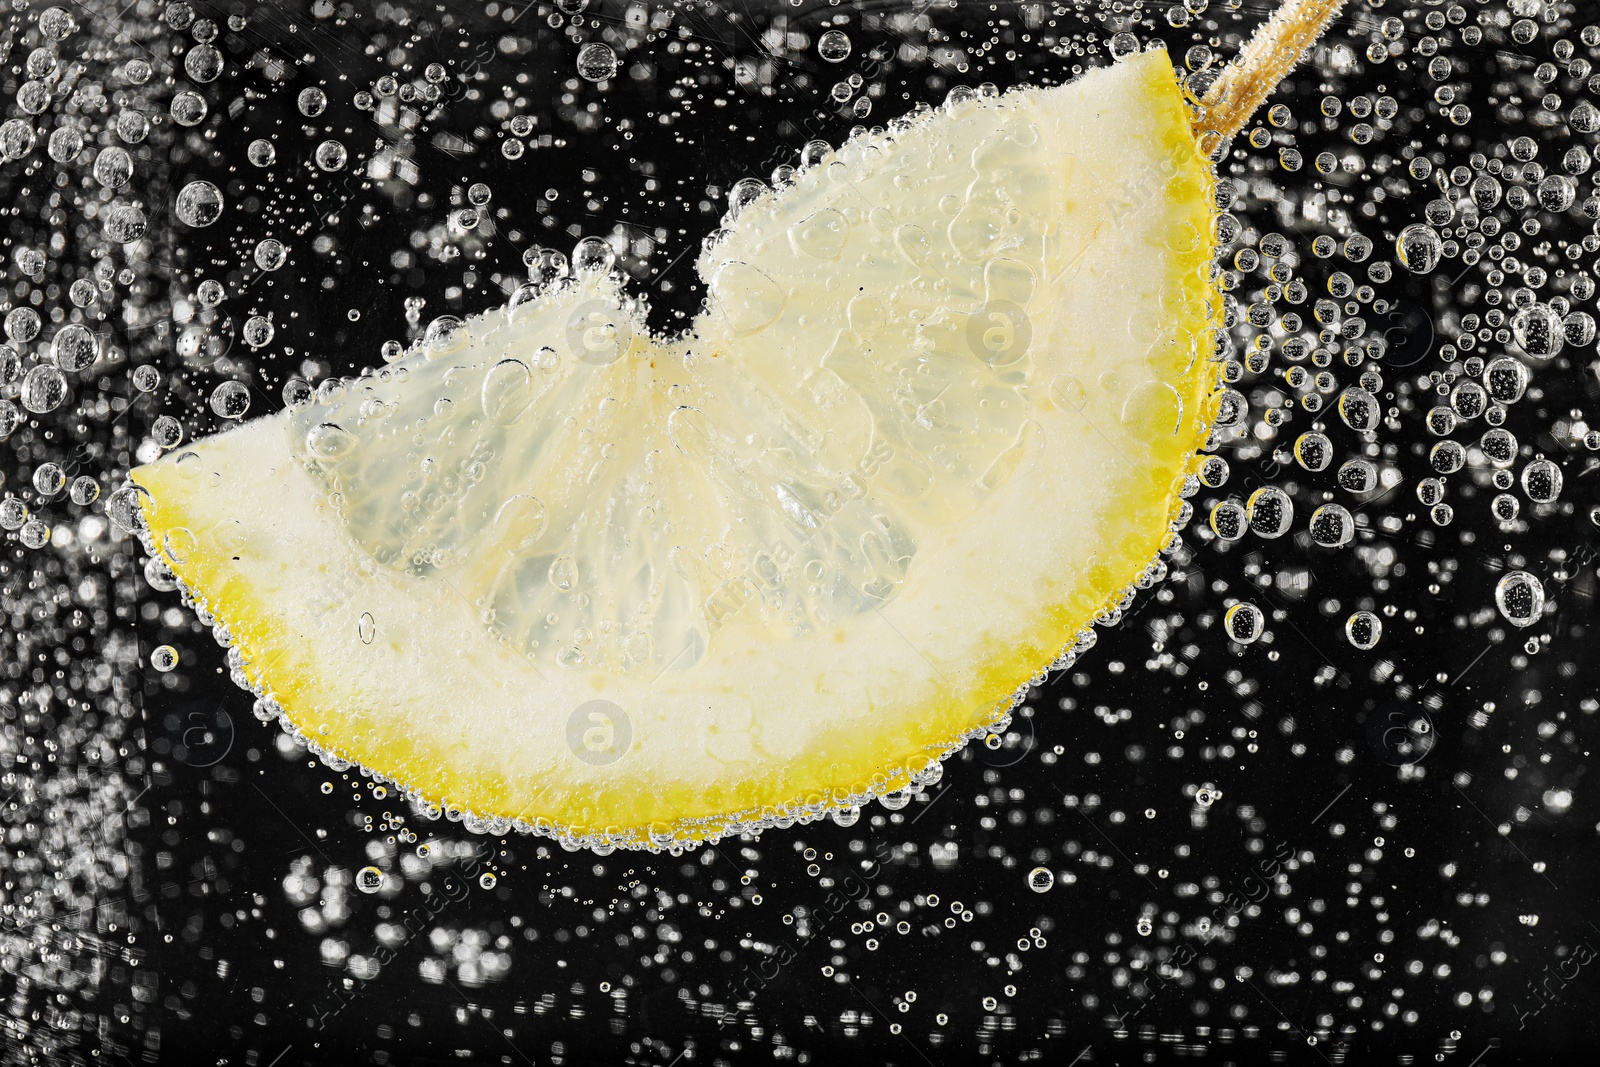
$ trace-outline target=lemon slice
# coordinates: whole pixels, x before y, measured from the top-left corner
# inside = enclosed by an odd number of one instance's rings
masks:
[[[1091,623],[1116,617],[1182,517],[1186,472],[1213,416],[1212,177],[1165,53],[1154,50],[1055,88],[960,100],[852,141],[784,187],[752,198],[700,256],[708,305],[683,338],[658,338],[604,265],[464,323],[441,320],[399,361],[351,380],[325,383],[306,404],[210,438],[133,472],[147,541],[226,642],[235,677],[328,761],[350,761],[484,830],[530,829],[597,847],[666,847],[835,811],[936,777],[940,758],[1009,714],[1021,690],[1092,643]]]

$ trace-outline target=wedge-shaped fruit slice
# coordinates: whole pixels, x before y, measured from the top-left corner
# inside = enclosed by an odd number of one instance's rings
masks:
[[[817,814],[929,779],[942,755],[1009,712],[1019,687],[1091,640],[1089,624],[1116,611],[1172,532],[1189,459],[1206,438],[1213,392],[1212,179],[1164,52],[1149,52],[1057,88],[967,99],[853,141],[779,191],[756,196],[700,258],[708,306],[684,338],[655,338],[612,277],[593,272],[464,323],[440,322],[400,361],[350,381],[324,383],[310,403],[209,439],[134,472],[151,543],[203,610],[225,627],[235,672],[319,752],[363,767],[495,831],[513,823],[599,846],[664,846]]]

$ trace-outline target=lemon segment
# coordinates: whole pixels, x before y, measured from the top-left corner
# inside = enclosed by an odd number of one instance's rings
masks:
[[[848,143],[785,187],[750,198],[699,257],[708,303],[684,337],[658,338],[613,278],[585,274],[510,307],[436,328],[398,362],[352,380],[324,384],[310,403],[214,436],[135,471],[151,547],[225,633],[235,671],[320,753],[352,762],[490,830],[514,824],[597,846],[662,847],[858,803],[936,773],[938,759],[1010,710],[1020,688],[1078,646],[1097,617],[1116,609],[1169,537],[1190,460],[1209,432],[1213,389],[1212,174],[1196,148],[1168,58],[1158,50],[1091,72],[1064,87],[961,100]]]

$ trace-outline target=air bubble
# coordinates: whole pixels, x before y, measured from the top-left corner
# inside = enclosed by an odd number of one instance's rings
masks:
[[[615,76],[619,63],[617,55],[609,45],[601,42],[591,42],[582,46],[578,51],[576,64],[579,75],[586,80],[593,82],[605,81]]]
[[[187,184],[180,192],[175,203],[175,212],[181,221],[192,227],[203,227],[211,225],[221,216],[224,205],[222,194],[216,185],[208,181],[197,180]]]
[[[840,63],[851,55],[852,43],[848,35],[841,30],[833,29],[824,32],[818,40],[817,47],[818,55],[827,62],[834,63]]]
[[[1545,602],[1545,592],[1542,583],[1536,576],[1521,570],[1514,570],[1501,577],[1495,588],[1495,600],[1502,616],[1517,627],[1528,627],[1538,621],[1542,614]]]
[[[1247,602],[1242,602],[1230,606],[1224,614],[1223,625],[1230,639],[1241,644],[1250,644],[1259,639],[1264,631],[1265,619],[1264,613],[1255,605]]]

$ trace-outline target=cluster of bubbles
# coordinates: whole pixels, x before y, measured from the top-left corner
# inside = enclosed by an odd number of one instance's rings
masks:
[[[137,553],[138,503],[125,472],[236,420],[311,396],[370,305],[338,288],[349,276],[417,293],[371,355],[389,362],[441,324],[424,305],[466,313],[573,270],[628,270],[669,298],[685,236],[651,216],[709,226],[751,186],[688,178],[630,148],[648,122],[691,144],[696,123],[810,146],[771,164],[776,183],[867,119],[1029,68],[1063,75],[1129,53],[1158,32],[1198,96],[1256,17],[1231,0],[1175,4],[1017,5],[1005,14],[797,7],[757,19],[735,8],[492,4],[355,18],[320,0],[295,27],[178,2],[135,4],[114,24],[73,5],[0,8],[0,62],[15,70],[0,119],[0,202],[8,205],[0,366],[0,596],[12,621],[0,635],[0,814],[8,839],[0,870],[6,1056],[83,1063],[90,1044],[151,1060],[162,1048],[152,956],[174,942],[197,953],[166,962],[179,1013],[213,982],[221,1012],[303,1026],[271,963],[202,955],[216,930],[263,932],[278,963],[370,982],[389,948],[423,981],[485,989],[558,961],[560,974],[492,1020],[457,1002],[448,1021],[498,1031],[457,1041],[498,1055],[516,1015],[559,1016],[579,1035],[601,1015],[664,1063],[697,1039],[628,1029],[637,1001],[666,986],[689,1020],[790,1055],[808,1030],[766,986],[772,973],[839,991],[818,1027],[845,1041],[904,1031],[932,1049],[959,1040],[1024,1052],[1090,1017],[1118,1035],[1155,1018],[1230,1041],[1279,1023],[1241,990],[1251,976],[1316,991],[1300,1026],[1321,1042],[1422,1025],[1398,989],[1439,989],[1465,1025],[1516,994],[1469,973],[1473,956],[1504,960],[1435,917],[1403,930],[1399,904],[1371,888],[1427,857],[1430,883],[1466,910],[1498,905],[1383,799],[1348,799],[1320,822],[1274,817],[1228,768],[1308,759],[1305,723],[1264,701],[1289,641],[1313,648],[1312,693],[1358,681],[1400,707],[1372,744],[1334,747],[1341,769],[1426,734],[1447,686],[1467,729],[1483,734],[1520,706],[1542,754],[1504,742],[1502,837],[1585,803],[1569,779],[1575,718],[1600,711],[1592,697],[1553,709],[1569,660],[1506,696],[1471,684],[1492,670],[1467,656],[1435,667],[1432,646],[1468,634],[1515,670],[1536,671],[1574,636],[1571,612],[1593,594],[1595,508],[1580,496],[1600,441],[1592,399],[1600,194],[1600,28],[1545,2],[1368,4],[1339,26],[1296,91],[1265,110],[1219,162],[1217,281],[1227,305],[1217,434],[1192,474],[1197,520],[1146,597],[1153,609],[1071,673],[1049,715],[1028,706],[962,759],[956,796],[919,788],[761,848],[748,839],[641,866],[500,840],[492,869],[467,870],[472,843],[411,828],[451,814],[397,805],[351,771],[353,821],[277,867],[248,899],[218,903],[247,826],[216,826],[201,798],[165,799],[184,767],[140,724],[140,693],[176,696],[211,665],[207,631],[171,606],[172,574]],[[1145,787],[1060,785],[1074,769],[1171,761],[1178,796]],[[1277,906],[1293,941],[1277,960],[1230,951],[1239,927]],[[1135,739],[1133,684],[1175,686],[1184,709]],[[1109,884],[1144,899],[1099,928],[1056,920]],[[415,900],[455,869],[471,893],[408,927]],[[944,952],[953,976],[902,977],[896,945]],[[404,1005],[377,1035],[398,1048],[424,1034],[425,1008]],[[1178,843],[1161,859],[1128,845],[1119,828],[1166,826]],[[1247,847],[1219,858],[1189,844],[1215,825],[1238,826]],[[762,129],[758,108],[798,102],[824,122]],[[351,232],[402,219],[383,255],[350,252]],[[635,215],[606,192],[611,158],[640,179]],[[546,178],[567,152],[603,137],[619,150]],[[259,739],[310,781],[303,748]],[[531,58],[561,54],[554,79],[530,82]],[[993,882],[951,894],[942,884],[973,870]],[[1248,879],[1267,879],[1281,905],[1248,899]],[[347,308],[334,323],[301,315],[315,301]],[[1054,715],[1082,744],[1044,745]],[[1395,777],[1411,783],[1431,768],[1406,756]],[[620,105],[660,91],[654,111]],[[279,1051],[240,1037],[265,1063]],[[226,969],[261,966],[230,986]]]

